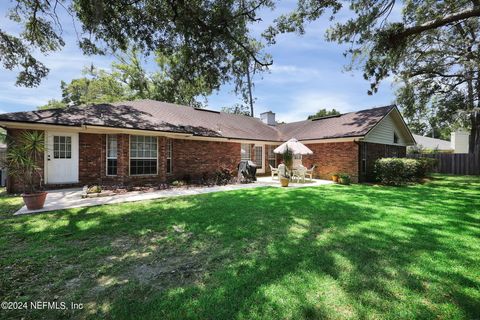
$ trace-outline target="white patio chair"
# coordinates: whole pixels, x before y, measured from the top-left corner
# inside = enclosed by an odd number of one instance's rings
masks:
[[[308,175],[311,181],[313,178],[314,169],[316,168],[316,165],[313,165],[312,168],[308,169],[306,169],[306,172],[305,174],[307,177]]]
[[[275,168],[270,165],[269,165],[270,167],[272,180],[274,180],[275,174],[277,177],[277,181],[279,178],[279,172],[278,168]]]
[[[302,181],[303,184],[305,181],[305,177],[307,169],[303,166],[299,166],[293,170],[292,176],[292,180],[296,180],[298,182]]]

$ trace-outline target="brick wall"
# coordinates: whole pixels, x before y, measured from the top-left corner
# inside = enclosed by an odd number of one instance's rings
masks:
[[[315,178],[326,179],[331,179],[331,175],[334,173],[345,173],[350,175],[353,182],[358,182],[359,145],[355,142],[338,142],[334,143],[325,143],[307,144],[306,146],[312,150],[314,154],[303,156],[302,162],[305,167],[310,168],[314,165],[316,165],[314,176]]]
[[[400,146],[381,144],[365,142],[360,142],[360,181],[375,181],[374,164],[376,160],[381,158],[388,157],[406,157],[406,146]],[[364,169],[362,164],[362,160],[366,160],[366,170]]]
[[[79,179],[81,185],[92,184],[100,184],[139,185],[147,183],[152,184],[164,183],[166,181],[165,170],[165,137],[158,137],[158,166],[156,175],[134,176],[129,176],[129,160],[130,162],[129,147],[130,139],[128,134],[117,134],[117,176],[107,176],[106,159],[106,144],[107,134],[94,134],[80,133],[79,142],[79,152],[80,156],[79,161]]]
[[[173,173],[167,176],[168,180],[180,179],[197,181],[201,179],[204,174],[210,174],[221,168],[225,168],[230,170],[236,172],[238,164],[241,158],[241,143],[225,142],[201,141],[195,140],[173,139]]]
[[[81,184],[99,184],[103,181],[101,179],[105,171],[105,151],[104,153],[105,145],[105,135],[101,134],[95,134],[79,133],[79,180]]]

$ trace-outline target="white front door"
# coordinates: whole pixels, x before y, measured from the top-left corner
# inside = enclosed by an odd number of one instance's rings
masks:
[[[78,133],[54,132],[52,131],[47,133],[46,168],[47,173],[46,176],[46,183],[50,184],[71,183],[78,183],[79,165],[79,152]]]
[[[255,145],[254,148],[254,155],[255,163],[257,166],[257,172],[260,173],[265,173],[265,169],[264,164],[265,163],[264,158],[264,146],[262,145]]]

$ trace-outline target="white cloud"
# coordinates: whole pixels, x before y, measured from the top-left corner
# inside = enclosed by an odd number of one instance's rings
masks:
[[[278,111],[276,115],[278,121],[282,121],[289,122],[305,120],[310,115],[315,113],[320,109],[325,108],[330,109],[334,108],[343,113],[353,110],[353,105],[349,102],[347,96],[325,92],[305,92],[293,96],[289,101],[290,109]]]

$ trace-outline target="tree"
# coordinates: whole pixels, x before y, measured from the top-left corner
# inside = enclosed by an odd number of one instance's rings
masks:
[[[202,107],[203,103],[199,99],[204,98],[211,93],[213,89],[212,85],[207,83],[201,76],[187,80],[182,79],[177,69],[183,68],[182,54],[178,53],[167,57],[161,54],[157,54],[156,61],[160,71],[150,73],[145,70],[140,54],[134,48],[127,52],[115,55],[117,60],[112,63],[111,72],[99,69],[93,66],[84,69],[82,78],[74,79],[69,83],[61,82],[62,101],[53,99],[38,109],[49,109],[63,107],[70,105],[85,105],[99,103],[109,103],[128,100],[143,99],[152,99],[198,107]]]
[[[38,109],[41,110],[56,109],[63,108],[67,107],[67,104],[62,101],[60,101],[56,99],[50,99],[47,103],[47,104],[39,106]]]
[[[222,110],[224,112],[234,114],[238,114],[242,115],[251,116],[251,111],[249,106],[241,104],[236,104],[233,106],[227,107],[223,107]]]
[[[343,23],[335,23],[327,33],[327,40],[350,44],[345,54],[353,59],[350,66],[362,69],[364,78],[370,81],[369,95],[377,92],[380,82],[393,75],[403,83],[410,95],[408,99],[404,101],[405,94],[400,92],[399,101],[406,114],[419,115],[425,114],[425,110],[438,108],[435,117],[454,123],[459,116],[467,118],[471,131],[470,151],[480,153],[480,89],[479,32],[480,2],[476,0],[452,0],[440,1],[432,0],[404,2],[401,8],[401,21],[393,21],[390,15],[396,4],[395,0],[350,0],[349,9],[354,16]],[[275,24],[268,29],[265,35],[273,44],[277,35],[284,32],[304,32],[304,25],[310,21],[316,20],[328,8],[332,9],[333,14],[332,18],[342,10],[345,2],[333,0],[317,2],[300,1],[296,10],[277,19]],[[411,100],[412,92],[416,98]]]
[[[330,116],[340,115],[341,113],[334,108],[332,110],[328,110],[324,108],[325,109],[321,109],[316,113],[307,117],[307,120],[318,118],[320,118]]]
[[[84,77],[72,80],[69,84],[62,81],[61,85],[62,95],[62,101],[67,105],[80,105],[117,102],[119,101],[126,100],[130,97],[130,93],[125,85],[118,80],[118,75],[109,73],[104,70],[100,70],[92,66],[84,70]]]
[[[33,50],[38,50],[43,54],[60,50],[65,44],[62,33],[64,23],[60,17],[65,12],[79,25],[78,44],[85,54],[104,54],[108,52],[126,51],[130,45],[134,45],[143,53],[158,52],[167,56],[181,51],[187,62],[182,70],[185,79],[189,79],[188,75],[202,75],[208,83],[219,85],[232,79],[232,59],[247,56],[260,65],[267,65],[272,62],[265,59],[263,54],[250,45],[252,38],[248,30],[248,25],[259,21],[257,14],[260,9],[274,8],[274,0],[246,0],[180,1],[158,0],[112,1],[98,0],[94,1],[76,0],[15,0],[9,12],[9,18],[21,28],[20,34],[13,34],[0,29],[0,60],[6,70],[20,69],[16,84],[26,86],[37,86],[48,73],[48,68],[34,57]]]
[[[244,56],[237,57],[232,60],[232,65],[233,81],[235,86],[234,93],[241,98],[243,102],[250,110],[248,114],[242,111],[242,114],[254,116],[254,104],[256,100],[253,94],[254,86],[254,78],[263,72],[268,71],[268,67],[260,64],[255,61],[248,55],[242,55]],[[252,40],[250,46],[256,50],[254,51],[261,51],[264,47],[262,43]],[[230,108],[234,110],[239,109],[237,104]],[[271,59],[270,54],[265,56]],[[243,110],[243,107],[238,110]]]

